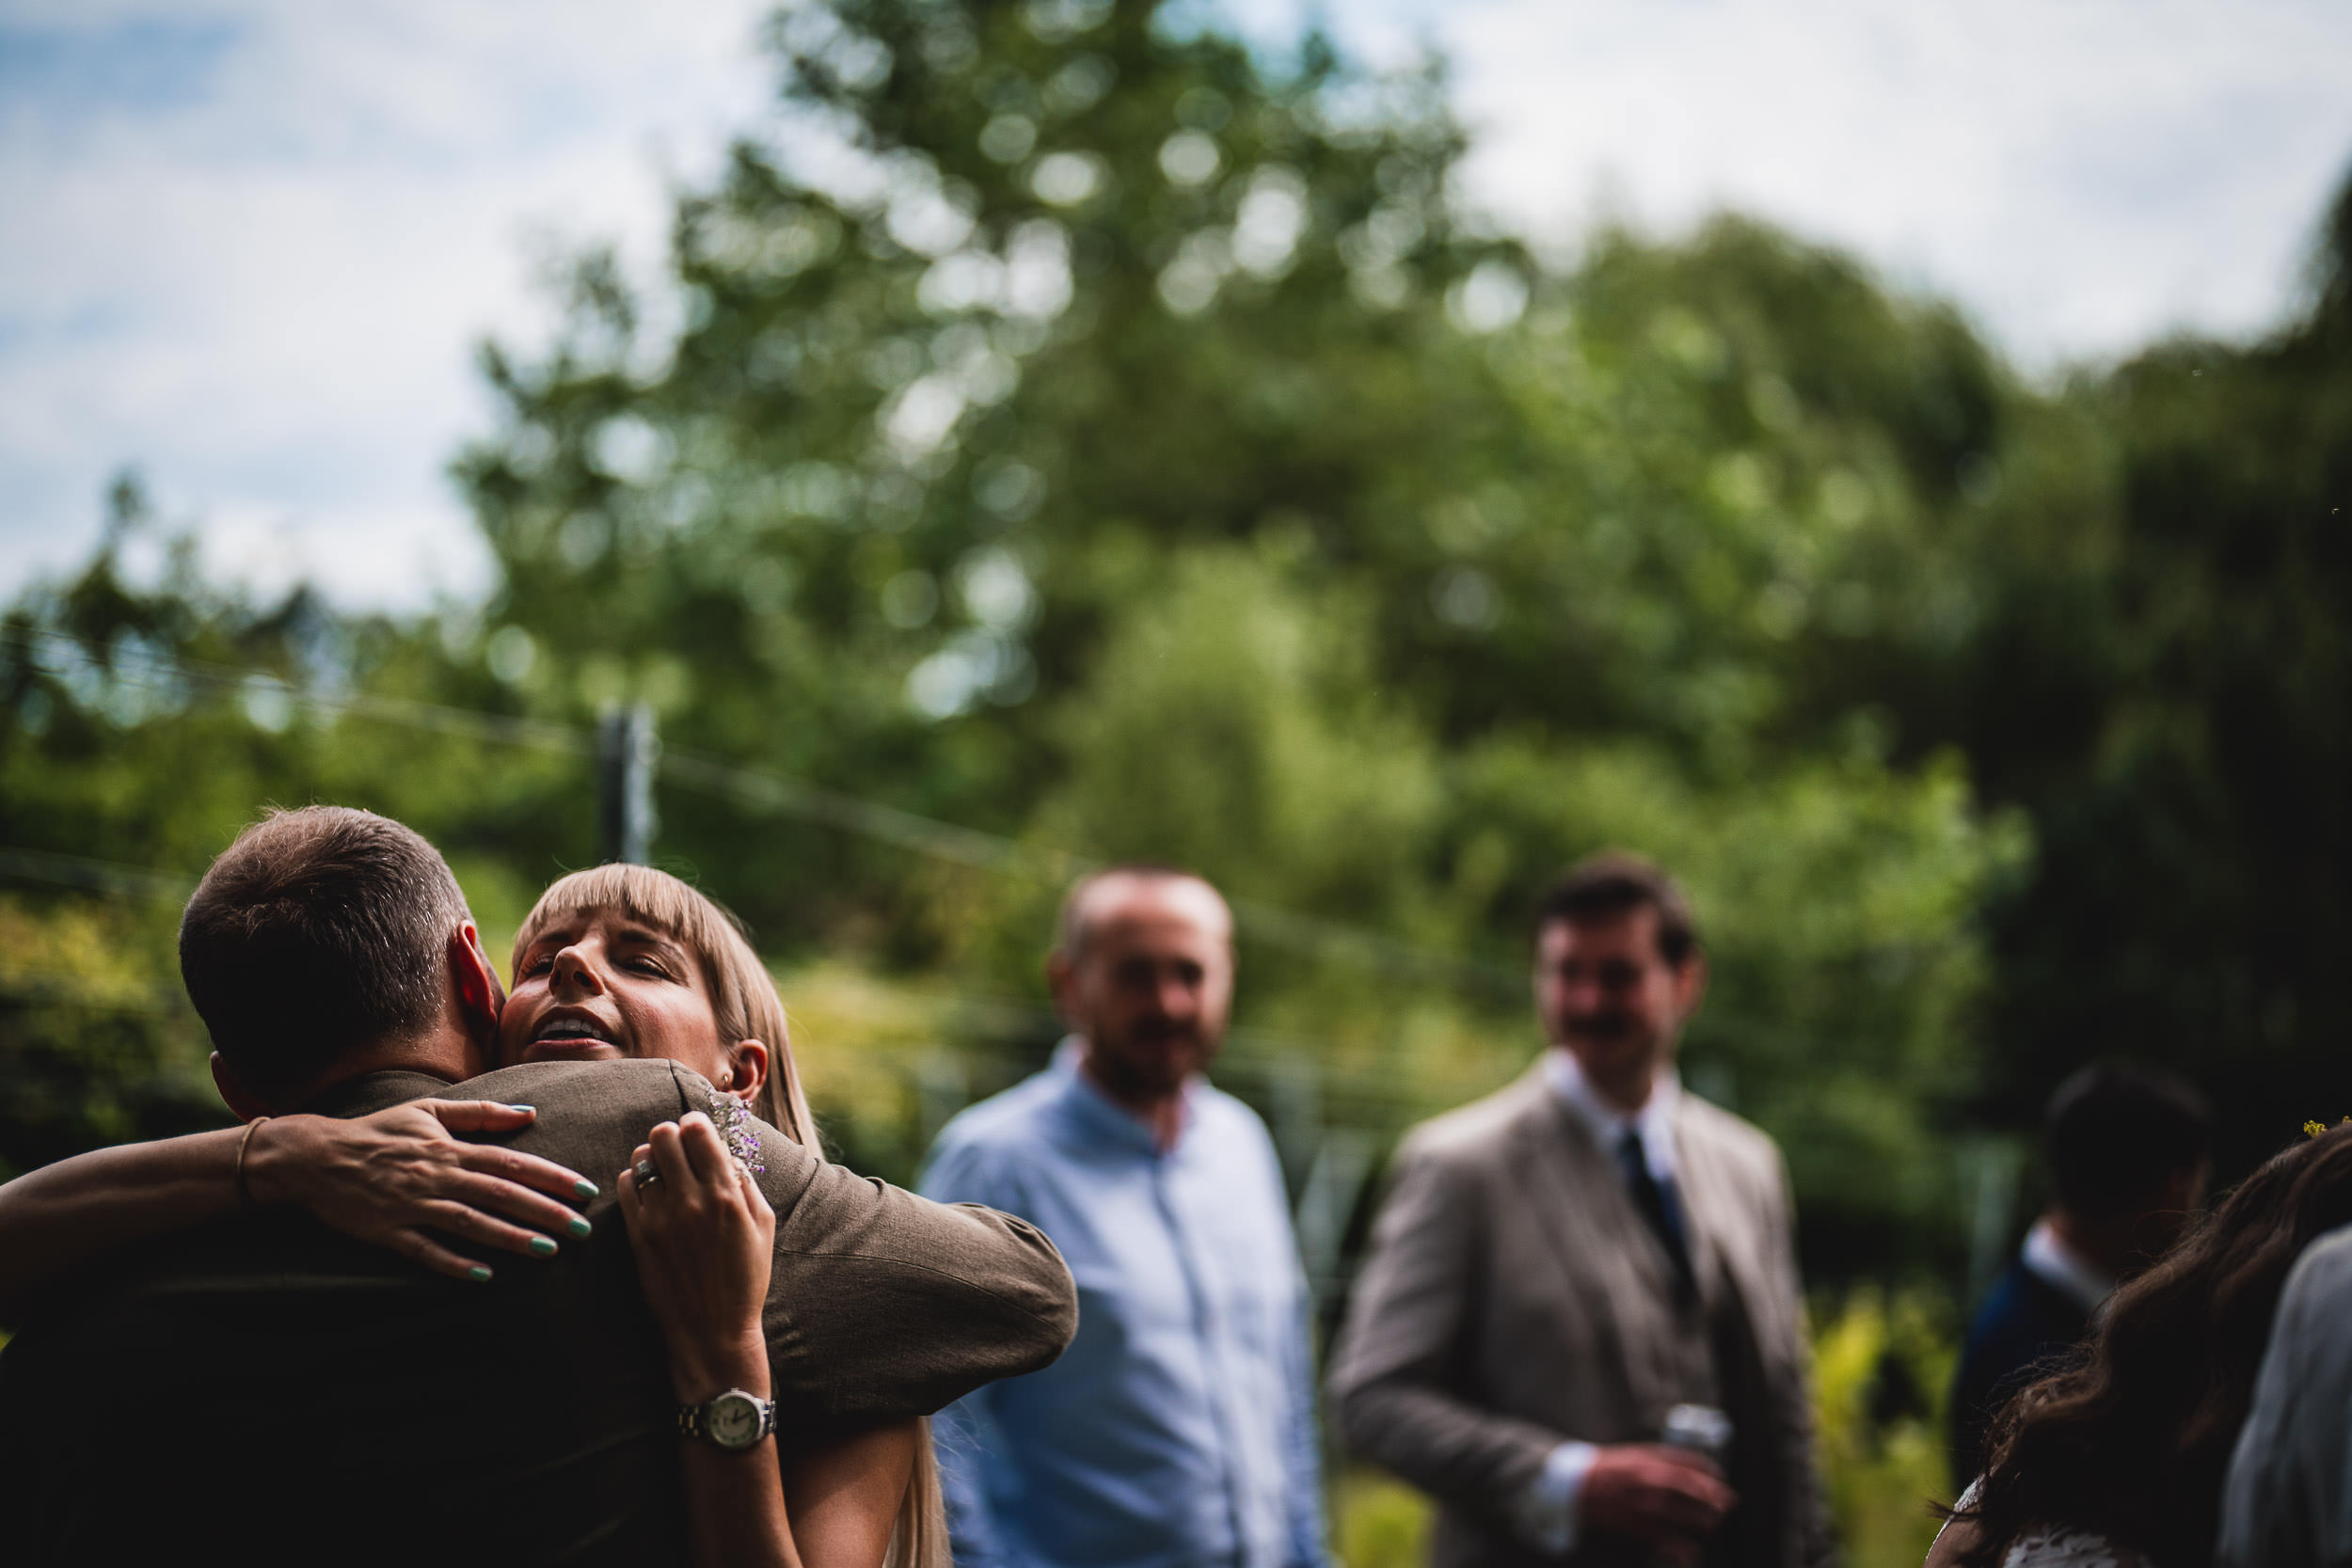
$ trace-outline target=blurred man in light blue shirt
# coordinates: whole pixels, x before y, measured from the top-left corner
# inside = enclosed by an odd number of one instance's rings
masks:
[[[1080,1290],[1079,1333],[1058,1363],[1040,1372],[993,1385],[943,1412],[935,1427],[957,1568],[1323,1568],[1325,1557],[1305,1289],[1275,1153],[1261,1119],[1201,1077],[1225,1031],[1232,988],[1232,916],[1215,889],[1189,874],[1131,866],[1098,874],[1072,890],[1047,974],[1070,1033],[1050,1069],[957,1117],[941,1134],[921,1190],[935,1200],[981,1202],[1032,1220],[1059,1246]]]

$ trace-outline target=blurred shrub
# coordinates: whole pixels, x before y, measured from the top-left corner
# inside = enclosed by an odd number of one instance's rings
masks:
[[[0,1180],[90,1147],[226,1124],[228,1117],[214,1093],[206,1063],[210,1041],[178,984],[172,944],[175,911],[144,902],[25,895],[0,891]]]
[[[1435,1510],[1422,1494],[1381,1472],[1360,1467],[1343,1469],[1332,1488],[1330,1540],[1334,1555],[1343,1568],[1424,1568],[1428,1560],[1428,1537]]]
[[[1854,1568],[1916,1568],[1941,1525],[1931,1505],[1952,1502],[1944,1416],[1958,1349],[1948,1301],[1938,1292],[1864,1288],[1814,1302],[1815,1394],[1820,1461],[1846,1560]]]

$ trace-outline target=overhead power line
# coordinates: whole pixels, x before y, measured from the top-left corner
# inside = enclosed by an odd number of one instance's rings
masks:
[[[1035,875],[1056,882],[1081,873],[1091,862],[1018,840],[930,818],[886,804],[835,791],[788,776],[748,768],[664,744],[657,765],[658,776],[665,782],[725,798],[746,807],[786,815],[960,864],[999,872]]]
[[[55,885],[116,895],[147,898],[176,905],[184,903],[199,883],[197,877],[39,850],[0,847],[0,878]]]
[[[860,836],[946,862],[1060,885],[1104,863],[1089,857],[930,817],[779,773],[663,744],[653,765],[658,781]],[[176,658],[146,670],[109,669],[107,679],[150,689],[171,690],[176,680],[218,690],[267,690],[317,714],[355,717],[487,743],[589,758],[597,755],[598,736],[587,728],[370,693],[325,691],[291,685],[274,672]],[[1269,946],[1443,982],[1488,993],[1517,996],[1525,976],[1507,967],[1433,949],[1373,929],[1247,898],[1230,900],[1242,933]],[[71,643],[95,663],[106,657],[98,644],[55,632],[0,634],[40,660],[44,642]]]

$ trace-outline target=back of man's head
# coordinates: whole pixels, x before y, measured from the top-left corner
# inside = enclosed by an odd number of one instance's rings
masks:
[[[448,993],[448,942],[469,914],[455,879],[437,851],[416,832],[389,818],[344,807],[314,806],[274,813],[248,829],[215,861],[184,911],[179,941],[183,980],[224,1062],[250,1089],[273,1095],[295,1095],[326,1082],[351,1054],[372,1045],[416,1036],[437,1022]]]
[[[2159,1069],[2125,1065],[2092,1065],[2071,1075],[2053,1095],[2046,1117],[2046,1152],[2058,1204],[2085,1221],[2101,1222],[2122,1217],[2151,1200],[2175,1174],[2199,1166],[2210,1158],[2213,1137],[2211,1107],[2202,1094],[2178,1075]]]

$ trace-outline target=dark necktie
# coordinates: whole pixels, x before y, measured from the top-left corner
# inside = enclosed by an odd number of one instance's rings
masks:
[[[1695,1285],[1683,1218],[1676,1195],[1650,1173],[1639,1131],[1627,1129],[1616,1147],[1616,1157],[1629,1192],[1641,1214],[1661,1244],[1674,1267],[1677,1300],[1689,1300]]]

